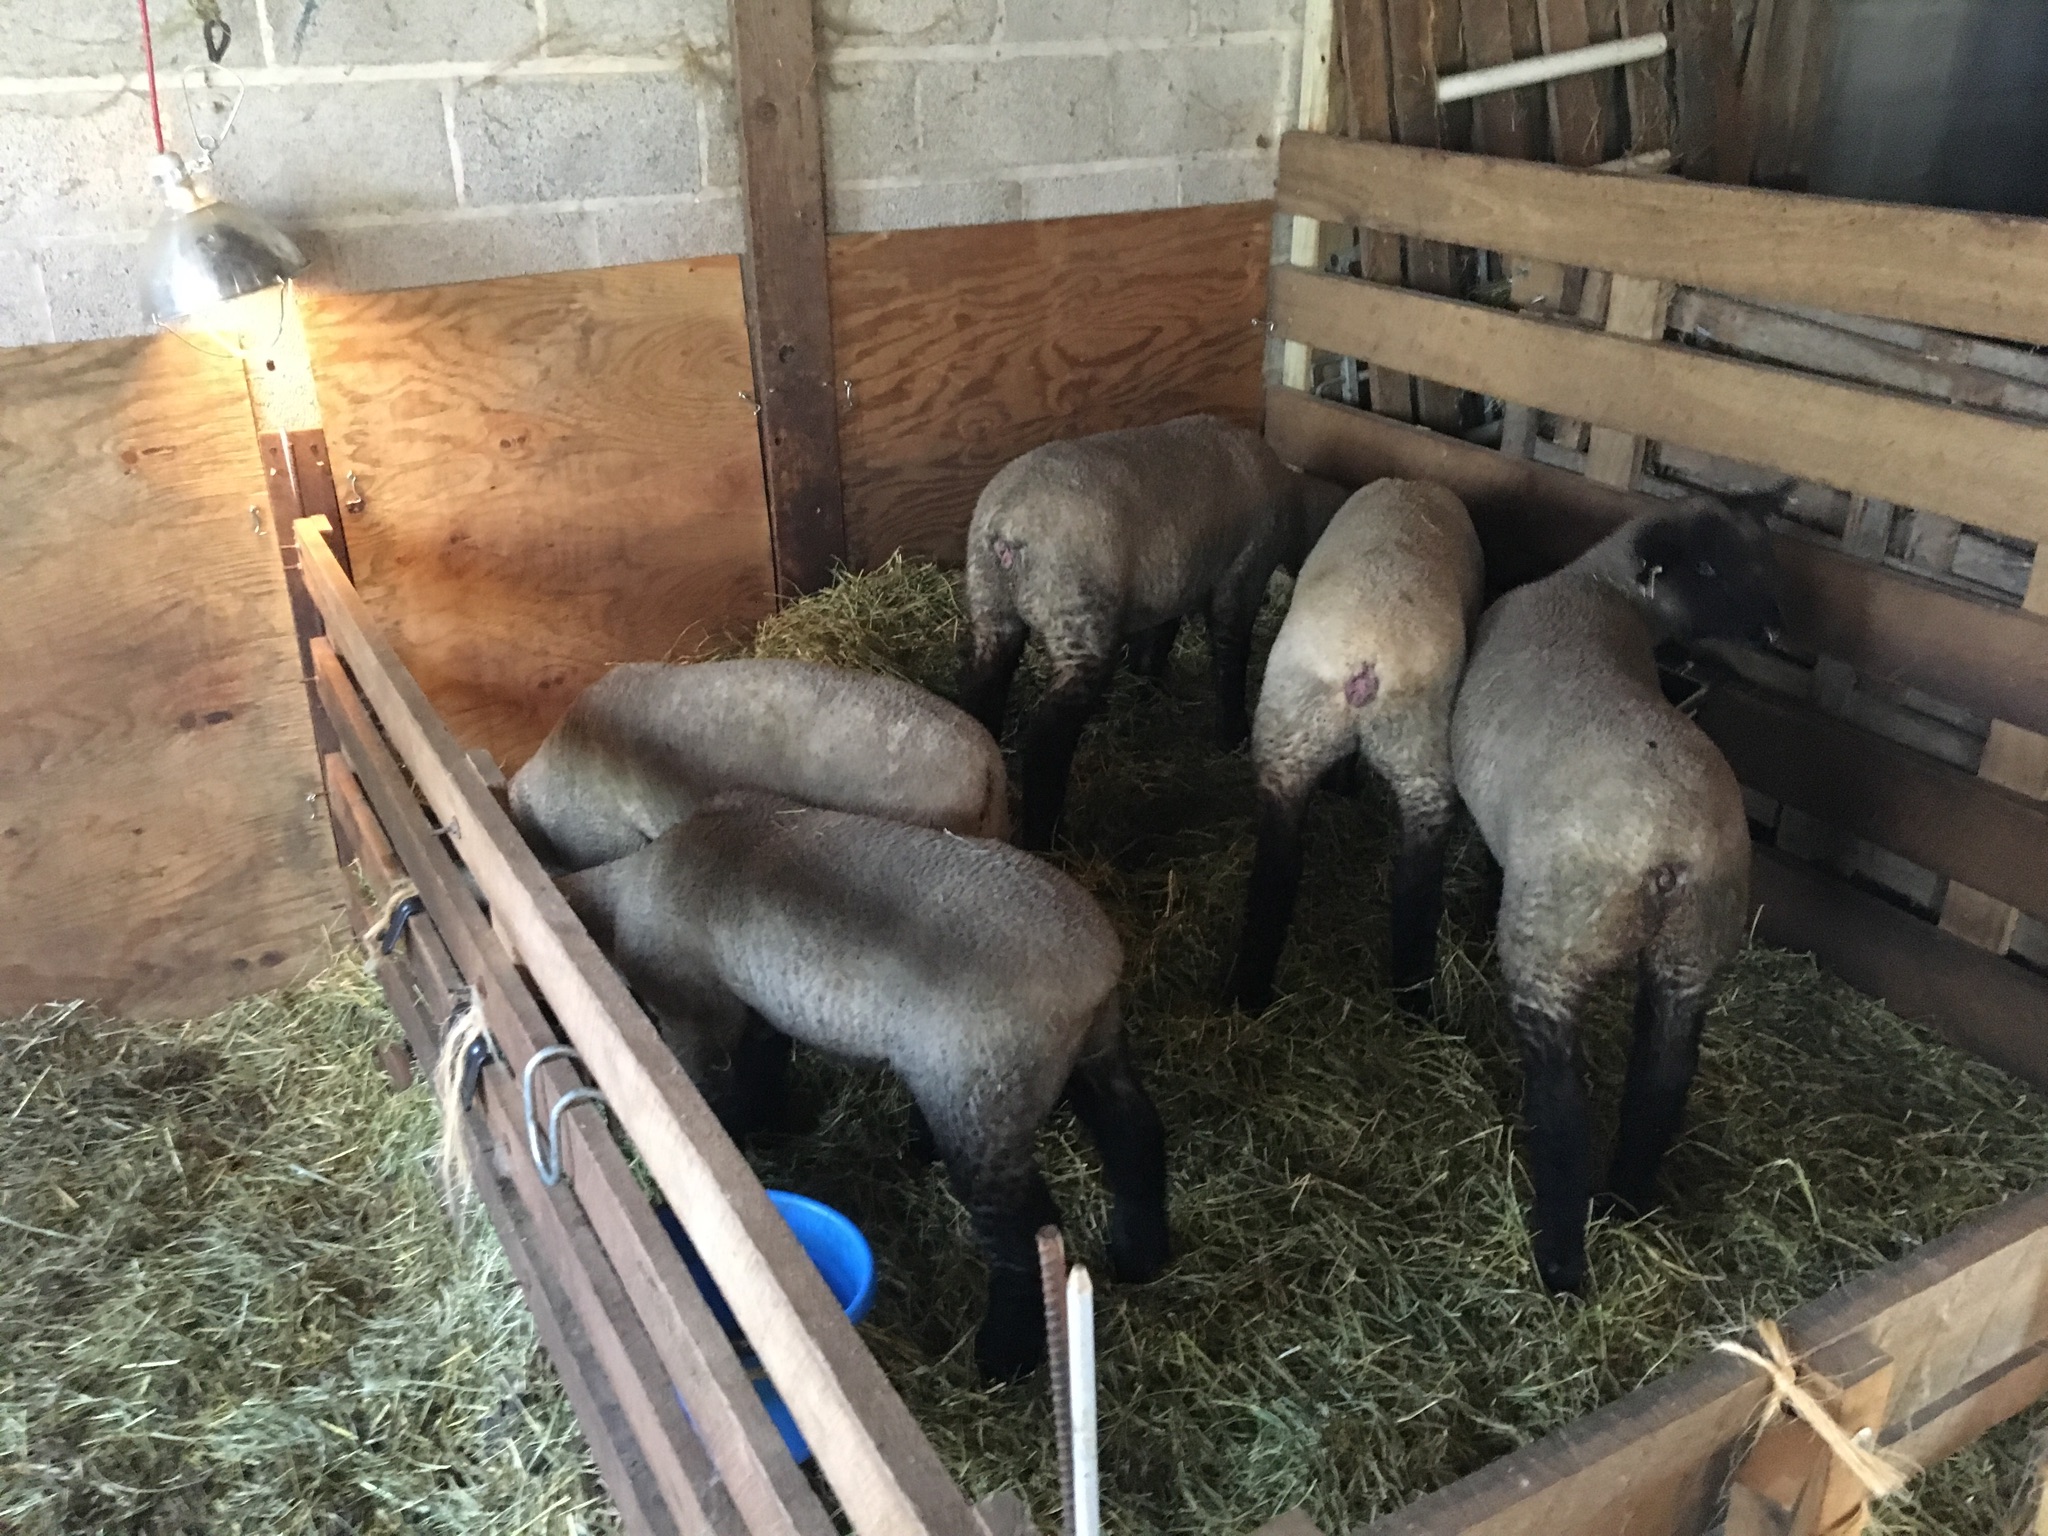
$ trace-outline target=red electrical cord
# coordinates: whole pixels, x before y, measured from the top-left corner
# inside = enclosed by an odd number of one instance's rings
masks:
[[[157,153],[165,152],[165,142],[161,119],[157,80],[148,7],[148,0],[138,0],[149,90],[151,112]]]

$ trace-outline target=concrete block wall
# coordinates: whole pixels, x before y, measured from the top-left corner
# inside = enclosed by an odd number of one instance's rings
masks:
[[[285,223],[315,260],[308,282],[347,289],[383,288],[737,251],[741,238],[725,0],[218,0],[233,36],[225,63],[246,92],[211,172],[216,189]],[[1276,135],[1293,119],[1303,0],[816,0],[830,223],[837,230],[904,228],[1142,209],[1270,196]],[[134,333],[145,328],[135,287],[138,256],[155,212],[144,173],[151,143],[133,0],[0,0],[0,345]],[[198,0],[154,0],[166,137],[189,157],[197,134],[216,135],[236,94],[226,71],[203,77]]]

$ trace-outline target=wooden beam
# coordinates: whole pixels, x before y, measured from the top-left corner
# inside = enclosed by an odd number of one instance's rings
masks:
[[[2048,479],[2048,429],[1674,347],[1588,332],[1472,303],[1395,290],[1347,279],[1282,269],[1275,273],[1270,317],[1280,334],[1357,356],[1382,355],[1391,365],[1544,409],[1574,414],[1642,436],[1672,440],[2030,539],[2048,538],[2048,514],[2037,491]],[[1612,178],[1611,185],[1634,187],[1632,179]]]
[[[1657,178],[1611,177],[1559,167],[1290,133],[1281,144],[1278,199],[1282,210],[1315,218],[1376,225],[1414,236],[1537,256],[1570,264],[1771,300],[1797,303],[2048,345],[2048,220],[1870,203]]]
[[[577,1106],[561,1120],[571,1182],[664,1367],[679,1390],[733,1500],[755,1536],[829,1536],[832,1525],[761,1407],[751,1384],[601,1119],[588,1106]],[[434,923],[488,1017],[492,1035],[512,1070],[522,1070],[537,1050],[559,1041],[433,830],[331,646],[323,640],[315,646],[316,675],[350,761]],[[548,1098],[581,1084],[559,1060],[545,1065],[536,1078]]]
[[[1491,93],[1474,101],[1474,147],[1482,153],[1519,159],[1536,159],[1543,140],[1541,114],[1541,87]],[[1509,63],[1521,56],[1515,45],[1515,24],[1508,0],[1464,0],[1463,11],[1467,68],[1483,68]]]
[[[1745,785],[1945,875],[1960,878],[2036,914],[2048,913],[2048,808],[1833,716],[1735,681],[1711,684],[1694,714]]]
[[[1804,649],[1848,660],[1867,677],[1894,687],[1914,687],[1982,714],[2048,733],[2048,620],[1899,571],[1847,556],[1830,542],[1782,531],[1775,542],[1792,636]],[[1665,504],[1591,482],[1581,476],[1277,388],[1268,392],[1266,433],[1283,459],[1353,486],[1385,476],[1430,480],[1449,486],[1467,503],[1485,547],[1490,585],[1499,590],[1543,575],[1576,556],[1625,520]]]
[[[1735,181],[1740,101],[1733,46],[1734,25],[1731,0],[1672,0],[1678,141],[1683,175],[1698,180]]]
[[[1660,280],[1621,275],[1613,277],[1606,318],[1606,329],[1609,334],[1643,341],[1662,341],[1674,287]],[[1590,434],[1586,473],[1592,480],[1626,489],[1632,487],[1643,462],[1646,445],[1645,438],[1609,426],[1594,425]]]
[[[1562,165],[1586,167],[1606,159],[1606,116],[1603,100],[1604,76],[1582,74],[1553,82],[1548,87],[1550,102],[1550,144],[1553,160]],[[1583,48],[1592,42],[1586,0],[1538,0],[1537,8],[1544,53],[1551,54]]]
[[[2048,981],[1826,874],[1767,848],[1758,848],[1754,865],[1752,898],[1762,912],[1756,937],[1777,947],[1811,952],[1825,967],[1859,990],[1879,998],[1900,1015],[1925,1024],[1947,1039],[2042,1090],[2048,1091]]]
[[[889,1536],[976,1536],[972,1513],[919,1428],[695,1088],[516,832],[467,755],[442,725],[324,548],[315,548],[306,570],[331,638],[468,868],[596,1083],[699,1251],[857,1529]]]
[[[1667,58],[1656,58],[1626,67],[1624,75],[1629,122],[1629,148],[1636,155],[1675,149],[1670,93],[1666,83]],[[1620,14],[1622,35],[1632,37],[1649,35],[1667,29],[1666,0],[1622,0]]]
[[[743,271],[777,587],[785,598],[823,587],[847,552],[838,448],[839,401],[829,305],[823,169],[811,0],[731,0],[730,20],[746,229]]]

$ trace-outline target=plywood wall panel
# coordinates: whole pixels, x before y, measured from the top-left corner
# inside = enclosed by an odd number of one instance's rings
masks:
[[[1271,204],[1253,203],[1022,223],[837,237],[831,244],[831,305],[842,394],[841,451],[850,554],[856,565],[876,564],[897,548],[957,563],[974,500],[995,470],[1015,456],[1047,441],[1210,410],[1255,426],[1260,409]]]
[[[361,592],[437,708],[466,743],[489,748],[508,769],[523,761],[578,691],[613,663],[688,654],[724,634],[747,632],[772,602],[768,530],[738,261],[726,257],[357,295],[318,295],[307,304],[307,336],[337,474],[356,473],[366,508],[347,520],[352,560]]]
[[[246,992],[286,983],[328,954],[327,927],[340,913],[340,882],[317,798],[317,768],[282,579],[271,538],[255,533],[248,508],[265,496],[241,367],[167,337],[0,351],[0,677],[0,1014],[78,996],[130,1013],[156,1016],[209,1011]]]

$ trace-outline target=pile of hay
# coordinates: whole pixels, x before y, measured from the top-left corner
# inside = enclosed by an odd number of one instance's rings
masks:
[[[1389,804],[1318,797],[1299,921],[1279,979],[1292,995],[1261,1019],[1219,1010],[1214,1002],[1252,852],[1250,763],[1210,746],[1211,700],[1200,633],[1183,640],[1164,695],[1126,675],[1084,740],[1071,796],[1065,865],[1103,901],[1125,937],[1127,1027],[1169,1130],[1178,1263],[1155,1285],[1099,1291],[1104,1512],[1118,1532],[1242,1532],[1299,1503],[1330,1533],[1391,1510],[1693,1358],[1755,1317],[1778,1315],[2048,1176],[2048,1111],[2011,1079],[1950,1049],[1792,956],[1758,948],[1743,955],[1710,1024],[1689,1133],[1669,1164],[1674,1208],[1644,1224],[1595,1227],[1589,1301],[1557,1302],[1538,1289],[1521,1216],[1525,1187],[1512,1150],[1519,1068],[1498,1015],[1481,844],[1468,830],[1452,861],[1442,1030],[1421,1029],[1392,1011],[1384,971]],[[951,1467],[975,1495],[1022,1483],[1042,1524],[1057,1520],[1056,1473],[1044,1381],[988,1391],[975,1382],[970,1342],[982,1281],[966,1222],[937,1169],[914,1170],[902,1155],[907,1100],[892,1079],[804,1056],[801,1079],[808,1128],[755,1149],[763,1177],[847,1209],[877,1244],[884,1288],[864,1333]],[[945,691],[952,681],[960,618],[953,584],[935,568],[899,562],[793,606],[761,627],[755,651],[884,670]],[[1886,1530],[1994,1532],[2025,1480],[2024,1421],[1927,1478]],[[1098,1265],[1106,1206],[1091,1148],[1063,1114],[1041,1142],[1078,1257]],[[1587,1033],[1603,1104],[1611,1116],[1626,1047],[1629,998],[1618,986],[1601,998]],[[1027,669],[1012,708],[1028,707],[1040,679]]]
[[[1678,1366],[1756,1316],[1783,1312],[2048,1176],[2048,1112],[2017,1087],[1781,953],[1747,953],[1710,1027],[1690,1134],[1673,1157],[1674,1210],[1640,1226],[1595,1229],[1591,1300],[1557,1303],[1534,1285],[1508,1119],[1517,1071],[1496,1017],[1479,849],[1468,839],[1454,860],[1444,1030],[1422,1030],[1391,1013],[1382,970],[1388,808],[1376,800],[1318,802],[1299,927],[1281,976],[1292,995],[1261,1020],[1217,1011],[1213,1001],[1250,853],[1248,764],[1209,748],[1210,701],[1198,644],[1187,645],[1164,696],[1125,679],[1083,744],[1065,858],[1125,934],[1129,1029],[1170,1133],[1179,1262],[1155,1285],[1099,1291],[1104,1509],[1117,1536],[1240,1534],[1302,1502],[1333,1536]],[[397,1029],[351,965],[306,986],[187,1024],[125,1024],[61,1006],[7,1024],[0,1051],[0,1530],[25,1533],[585,1532],[616,1526],[485,1220],[451,1234],[426,1169],[436,1125],[424,1088],[394,1094],[372,1055]],[[970,1349],[982,1278],[965,1219],[937,1172],[904,1159],[907,1101],[890,1079],[805,1056],[798,1083],[809,1127],[755,1149],[763,1177],[849,1210],[877,1245],[883,1289],[865,1334],[954,1472],[975,1495],[1023,1485],[1043,1529],[1057,1528],[1056,1475],[1043,1379],[991,1391],[976,1385]],[[944,574],[901,562],[794,606],[762,628],[755,648],[950,682],[959,611]],[[1988,1536],[2008,1530],[2028,1477],[2030,1420],[2018,1420],[1942,1465],[1884,1517],[1885,1532]],[[1106,1210],[1090,1151],[1063,1115],[1044,1133],[1043,1155],[1079,1258],[1095,1263]],[[1627,999],[1603,997],[1588,1041],[1610,1105],[1619,1078]]]
[[[113,1021],[74,1005],[44,1009],[0,1027],[0,1108],[8,1154],[0,1163],[0,1531],[25,1535],[355,1536],[399,1531],[574,1536],[617,1528],[487,1220],[475,1215],[458,1239],[438,1202],[429,1169],[437,1111],[423,1086],[395,1094],[372,1054],[398,1034],[374,987],[346,960],[308,985],[184,1024]]]

